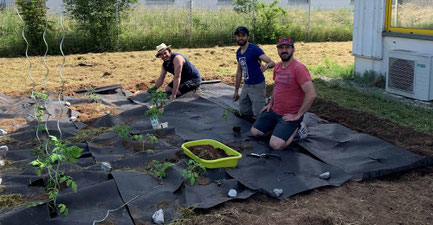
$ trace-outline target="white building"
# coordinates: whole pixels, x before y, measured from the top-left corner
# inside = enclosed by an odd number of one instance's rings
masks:
[[[355,57],[355,72],[362,74],[371,71],[384,75],[386,79],[386,91],[416,99],[428,101],[433,100],[433,18],[428,16],[433,14],[433,1],[427,0],[355,0],[355,6],[353,32],[353,54]],[[426,10],[432,13],[425,13]]]
[[[173,7],[182,8],[189,8],[191,1],[193,8],[207,9],[214,10],[225,8],[229,9],[233,8],[232,0],[167,0],[139,0],[137,4],[146,4],[153,8]],[[353,9],[353,0],[311,0],[311,10],[322,9],[333,9],[346,8]],[[286,8],[295,7],[308,8],[308,0],[280,0],[280,6]],[[62,0],[47,0],[47,7],[51,10],[57,11],[61,8]],[[274,0],[262,0],[269,3]],[[12,0],[0,0],[1,1],[14,1]]]

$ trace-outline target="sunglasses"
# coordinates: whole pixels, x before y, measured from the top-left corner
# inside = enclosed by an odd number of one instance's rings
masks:
[[[292,43],[292,40],[289,38],[282,38],[284,39],[279,39],[279,41],[277,42],[282,43]]]

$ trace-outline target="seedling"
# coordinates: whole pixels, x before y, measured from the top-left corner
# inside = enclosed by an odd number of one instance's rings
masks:
[[[157,90],[151,92],[151,101],[153,105],[145,112],[145,116],[146,114],[150,119],[151,123],[154,128],[158,126],[159,124],[158,116],[163,114],[163,108],[166,104],[166,97],[167,99],[166,93]]]
[[[35,172],[39,177],[43,172],[47,172],[49,176],[49,180],[48,180],[45,188],[48,192],[49,199],[52,204],[54,210],[59,213],[64,215],[68,215],[68,210],[65,204],[57,203],[57,197],[59,193],[61,184],[65,183],[67,187],[71,187],[75,193],[77,190],[77,184],[73,180],[71,176],[66,176],[63,171],[60,170],[60,166],[63,164],[72,163],[76,163],[76,159],[81,156],[82,149],[76,146],[72,146],[68,147],[60,142],[55,136],[49,136],[51,140],[50,144],[54,147],[51,151],[47,151],[47,154],[41,156],[37,159],[31,162],[31,165],[35,166]],[[40,203],[34,203],[30,205],[32,206],[36,205]]]
[[[150,163],[150,168],[149,172],[157,177],[158,177],[159,180],[162,180],[162,178],[166,177],[166,169],[174,165],[173,163],[167,162],[162,163],[157,160],[153,160],[151,164]]]
[[[134,140],[141,140],[142,142],[142,151],[144,151],[144,144],[143,135],[139,134],[141,135],[133,135],[132,138]]]
[[[158,108],[163,107],[166,105],[166,101],[167,97],[166,93],[158,90],[151,92],[151,98],[152,104],[158,107]]]
[[[48,100],[48,96],[45,90],[44,90],[40,92],[36,91],[34,91],[30,97],[33,99],[40,99],[44,101]]]
[[[196,180],[200,173],[206,172],[206,169],[202,164],[191,159],[187,161],[187,168],[182,171],[182,173],[181,173],[185,180],[187,180],[189,179],[191,185],[194,185],[196,181]]]
[[[131,128],[129,126],[125,125],[116,125],[114,128],[114,129],[119,135],[123,140],[127,140],[131,137],[130,132],[131,132]]]
[[[239,111],[239,110],[234,109],[229,106],[223,110],[223,112],[222,117],[223,117],[225,122],[227,122],[228,119],[231,114],[236,115],[238,115],[240,118],[242,115]],[[240,136],[241,132],[240,134],[241,127],[237,126],[236,126],[234,127],[233,128],[233,132],[234,136]]]
[[[146,134],[146,136],[152,145],[153,145],[153,144],[158,142],[158,138],[154,135],[150,133]],[[134,140],[138,140],[142,141],[142,151],[144,151],[144,140],[143,135],[139,134],[141,135],[133,135],[131,138]],[[147,151],[148,153],[152,153],[155,152],[151,149],[148,149]]]
[[[225,122],[227,122],[228,118],[229,118],[230,114],[238,114],[236,115],[242,116],[242,115],[239,111],[239,110],[234,109],[229,106],[226,106],[228,107],[224,109],[222,114],[222,118],[223,117]]]
[[[92,102],[99,102],[100,98],[97,94],[96,96],[95,89],[92,87],[88,87],[87,89],[86,87],[86,92],[85,97],[86,97],[92,100]]]
[[[34,91],[30,97],[35,100],[36,100],[36,104],[33,107],[35,111],[35,117],[38,121],[42,121],[44,113],[45,113],[45,107],[41,105],[39,105],[38,100],[40,100],[47,101],[48,99],[48,95],[47,95],[45,90],[44,90],[40,92]]]
[[[158,142],[158,138],[153,134],[150,133],[146,134],[146,135],[148,139],[151,143],[153,146],[153,144]]]

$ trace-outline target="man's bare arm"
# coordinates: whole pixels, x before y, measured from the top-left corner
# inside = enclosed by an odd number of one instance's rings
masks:
[[[183,66],[184,62],[185,64],[185,60],[182,56],[178,55],[174,58],[173,62],[174,66],[174,77],[173,82],[172,97],[175,98],[178,92],[178,90],[180,83],[181,77],[181,73]]]

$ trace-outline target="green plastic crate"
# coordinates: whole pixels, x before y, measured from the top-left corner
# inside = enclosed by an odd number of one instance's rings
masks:
[[[209,139],[203,139],[201,140],[192,141],[184,143],[181,147],[184,151],[184,153],[194,160],[201,163],[204,167],[209,168],[215,168],[236,167],[238,162],[238,161],[242,156],[240,153],[225,145],[215,140]],[[197,156],[191,152],[188,148],[188,147],[195,146],[198,145],[210,145],[214,147],[215,148],[219,148],[224,150],[225,152],[229,157],[222,158],[214,160],[208,160],[202,159]]]

